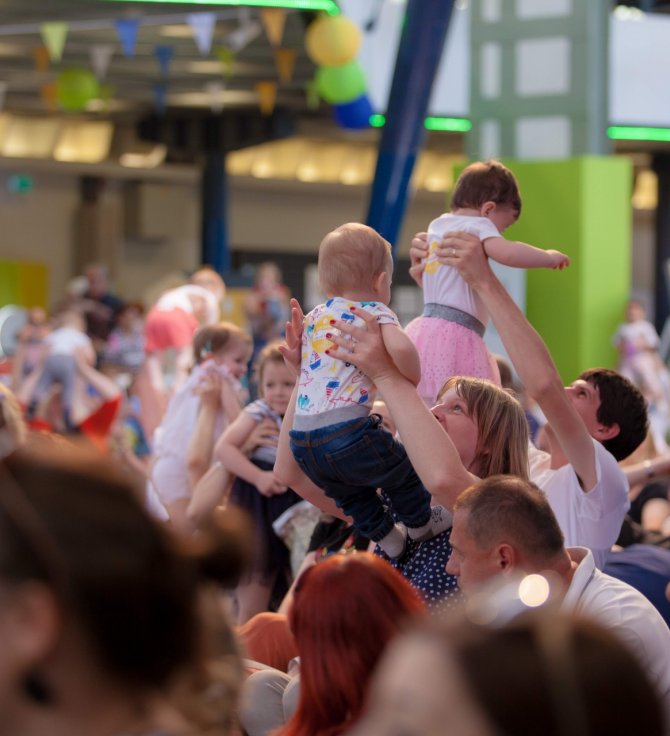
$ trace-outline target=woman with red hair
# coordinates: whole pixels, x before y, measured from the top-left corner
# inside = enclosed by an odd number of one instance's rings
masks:
[[[273,695],[295,697],[297,680],[280,673],[274,679],[267,671],[255,673],[247,681],[241,709],[241,722],[249,736],[268,732],[283,725],[275,736],[334,736],[345,732],[360,717],[365,700],[368,682],[376,665],[387,645],[403,628],[408,621],[423,614],[425,607],[419,595],[405,579],[385,561],[368,553],[336,554],[306,570],[295,586],[293,605],[287,617],[300,654],[299,700],[290,718],[285,697],[283,703],[272,703]]]

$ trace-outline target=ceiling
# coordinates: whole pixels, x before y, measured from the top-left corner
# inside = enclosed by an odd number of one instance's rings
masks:
[[[7,84],[4,109],[13,112],[45,112],[48,108],[40,93],[43,87],[55,82],[61,70],[72,67],[91,69],[91,47],[102,44],[112,44],[114,51],[104,82],[111,86],[113,96],[103,111],[106,115],[138,117],[154,110],[156,84],[167,84],[167,107],[209,109],[212,102],[211,87],[224,82],[226,88],[214,94],[225,108],[257,106],[256,82],[278,79],[273,49],[264,31],[259,29],[260,9],[167,2],[148,3],[105,0],[0,0],[0,80]],[[327,105],[315,110],[308,105],[305,88],[314,75],[314,66],[304,51],[304,30],[315,14],[306,11],[288,10],[282,45],[296,50],[296,61],[292,81],[278,85],[276,106],[312,116],[328,115]],[[45,71],[37,71],[34,50],[42,44],[40,29],[43,22],[67,21],[69,28],[61,61],[50,65]],[[243,22],[257,27],[257,35],[237,53],[231,75],[227,76],[213,50],[228,43],[231,35]],[[188,13],[215,12],[217,16],[211,54],[200,55],[186,18]],[[137,18],[139,22],[135,57],[124,58],[115,22],[121,18]],[[168,77],[162,81],[155,49],[165,45],[174,47]],[[92,109],[104,107],[98,102]]]

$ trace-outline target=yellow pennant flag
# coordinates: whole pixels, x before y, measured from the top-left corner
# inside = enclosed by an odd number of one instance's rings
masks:
[[[268,8],[262,10],[260,14],[261,20],[266,34],[272,46],[280,46],[283,36],[287,12],[285,9],[277,8]]]
[[[222,66],[222,71],[225,76],[232,77],[235,60],[235,55],[233,51],[225,47],[219,47],[215,49],[215,54]]]
[[[296,57],[296,50],[291,48],[277,48],[274,52],[276,68],[277,68],[279,78],[282,83],[287,83],[292,80]]]
[[[48,51],[51,60],[57,62],[61,59],[69,27],[68,22],[46,22],[41,24],[40,30],[42,39]]]
[[[256,83],[255,88],[258,96],[260,112],[264,115],[271,115],[274,109],[277,95],[277,84],[273,81],[260,81]]]

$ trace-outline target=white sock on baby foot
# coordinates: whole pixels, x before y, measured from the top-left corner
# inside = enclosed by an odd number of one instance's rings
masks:
[[[386,554],[393,559],[400,557],[404,552],[406,543],[407,531],[404,525],[395,524],[389,533],[377,543]]]
[[[438,535],[451,527],[453,522],[452,514],[448,510],[442,506],[436,506],[431,508],[431,516],[428,522],[420,527],[412,528],[408,528],[408,534],[411,539],[415,541],[424,541]]]

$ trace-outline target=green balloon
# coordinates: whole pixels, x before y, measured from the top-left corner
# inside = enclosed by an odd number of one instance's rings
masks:
[[[366,81],[364,73],[358,62],[354,61],[344,65],[332,67],[325,66],[319,67],[315,76],[317,89],[321,97],[330,104],[343,104],[358,98],[366,92]]]
[[[59,106],[64,110],[70,112],[77,112],[85,109],[87,103],[99,95],[99,85],[97,79],[91,71],[84,69],[73,68],[61,71],[57,79],[57,97]]]

